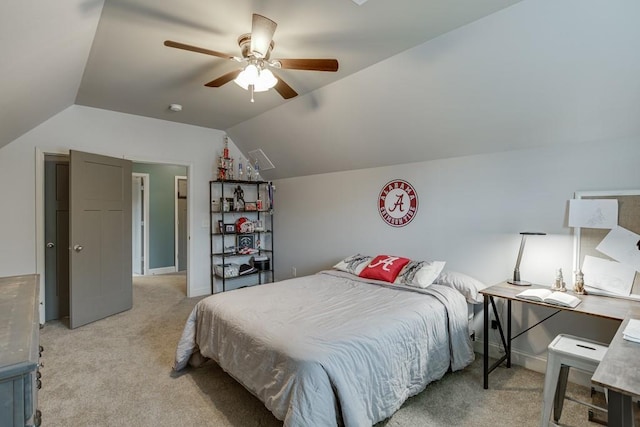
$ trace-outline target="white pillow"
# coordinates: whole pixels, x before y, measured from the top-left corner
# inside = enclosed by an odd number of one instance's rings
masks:
[[[446,264],[444,261],[411,261],[403,268],[394,281],[395,284],[407,285],[421,288],[425,288],[432,284],[436,280]]]
[[[373,257],[365,255],[357,254],[346,258],[334,265],[333,268],[342,271],[356,275],[359,275],[362,270],[372,261]]]
[[[454,271],[442,271],[438,277],[435,283],[453,288],[457,290],[464,295],[468,303],[473,304],[483,303],[483,296],[478,292],[488,286],[472,277],[462,273]]]

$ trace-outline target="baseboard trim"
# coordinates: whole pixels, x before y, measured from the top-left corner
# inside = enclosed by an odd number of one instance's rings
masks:
[[[174,266],[168,266],[170,267],[166,267],[151,269],[149,269],[149,274],[151,275],[155,275],[173,273],[177,272],[177,268]]]
[[[511,357],[511,361],[513,365],[517,365],[533,371],[538,372],[544,375],[546,370],[546,357],[528,354],[519,350],[512,348]],[[576,369],[570,369],[568,381],[587,387],[592,387],[591,378],[592,374],[580,371]],[[496,344],[489,342],[489,356],[496,359],[504,355],[502,347]],[[474,341],[474,351],[480,354],[484,354],[483,341]]]

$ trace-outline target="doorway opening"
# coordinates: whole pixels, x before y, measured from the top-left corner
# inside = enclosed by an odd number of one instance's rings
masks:
[[[36,241],[37,245],[36,270],[40,275],[40,318],[44,321],[69,318],[71,302],[70,270],[72,249],[70,239],[71,217],[69,213],[70,207],[61,203],[69,196],[70,168],[69,164],[70,158],[69,152],[49,153],[36,149]],[[134,217],[133,209],[129,217],[133,225],[134,218],[139,218],[139,238],[136,246],[133,229],[129,232],[131,248],[139,248],[140,256],[135,268],[132,262],[129,278],[136,269],[142,274],[174,273],[181,268],[175,260],[174,224],[175,200],[174,175],[186,178],[189,174],[188,166],[146,163],[145,166],[155,166],[159,168],[177,168],[168,181],[168,209],[171,213],[170,222],[164,234],[170,234],[171,240],[163,247],[170,253],[170,263],[164,268],[151,269],[149,265],[154,243],[153,231],[149,218],[153,219],[154,205],[149,199],[150,182],[153,176],[143,171],[130,171],[132,190],[138,187],[138,191],[132,191],[131,202],[138,201],[139,209]],[[186,269],[188,262],[188,252],[186,248],[181,252],[185,255],[184,268],[185,284],[184,291],[187,296],[188,280]],[[78,246],[73,255],[83,250],[82,254],[91,252],[90,244]],[[50,229],[50,222],[61,227]],[[52,207],[49,198],[53,198],[54,203]],[[132,252],[130,260],[136,259]],[[188,237],[186,243],[188,248]]]
[[[149,275],[149,270],[148,258],[149,244],[149,193],[148,188],[150,187],[149,178],[149,174],[132,172],[132,272],[134,276],[141,275]]]

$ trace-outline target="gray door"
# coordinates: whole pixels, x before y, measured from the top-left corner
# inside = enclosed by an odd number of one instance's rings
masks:
[[[75,328],[126,310],[132,307],[131,182],[132,165],[130,161],[71,150],[70,160],[70,327]]]
[[[45,321],[60,319],[69,315],[69,207],[69,161],[68,156],[45,156],[45,240],[46,244],[45,255]]]
[[[177,235],[178,233],[178,271],[185,271],[187,268],[187,199],[187,193],[185,190],[184,192],[180,192],[177,201],[178,223]],[[178,186],[182,185],[186,189],[187,180],[179,179]]]

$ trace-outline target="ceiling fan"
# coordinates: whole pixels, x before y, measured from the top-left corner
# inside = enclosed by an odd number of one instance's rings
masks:
[[[241,57],[234,56],[216,51],[168,40],[164,42],[164,46],[191,51],[236,61],[245,64],[242,68],[227,73],[205,84],[208,87],[219,87],[233,80],[239,85],[251,93],[251,102],[254,102],[254,92],[260,92],[268,90],[273,87],[285,99],[289,99],[298,95],[296,91],[280,78],[276,78],[270,68],[283,69],[337,72],[339,62],[335,59],[269,59],[274,46],[273,36],[277,26],[275,22],[259,14],[253,14],[251,33],[242,34],[237,40],[241,51]]]

